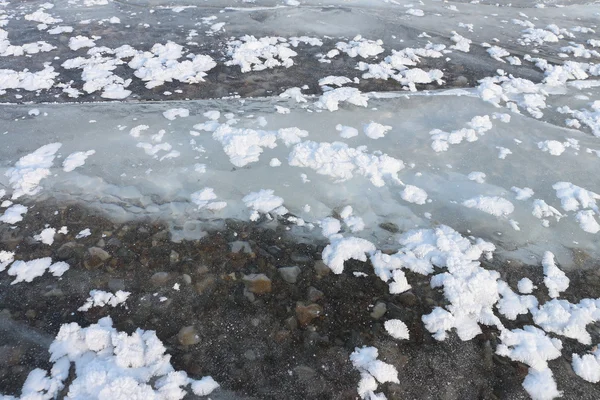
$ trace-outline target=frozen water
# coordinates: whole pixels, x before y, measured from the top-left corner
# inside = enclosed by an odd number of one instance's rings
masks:
[[[432,276],[430,286],[441,290],[447,302],[422,315],[420,329],[388,317],[383,325],[392,338],[411,340],[425,327],[438,341],[448,338],[453,328],[462,341],[483,333],[480,323],[499,333],[496,353],[531,367],[522,385],[533,399],[551,399],[561,394],[548,362],[561,356],[562,342],[549,332],[590,345],[597,335],[585,329],[600,319],[599,300],[586,298],[572,304],[569,272],[596,266],[600,253],[600,182],[597,176],[600,151],[600,68],[597,36],[600,7],[583,1],[514,1],[507,5],[489,1],[424,2],[356,0],[352,1],[268,0],[222,2],[77,0],[10,2],[0,0],[0,200],[0,222],[8,234],[46,199],[78,203],[103,212],[113,221],[160,221],[168,224],[173,242],[200,239],[232,218],[273,229],[280,222],[293,238],[326,241],[321,260],[339,278],[355,260],[370,263],[393,297],[420,290],[402,269]],[[24,260],[11,240],[0,252],[0,272],[7,270],[14,284],[43,280],[50,273],[57,279],[69,279],[70,264],[46,256]],[[349,360],[362,376],[357,391],[361,398],[383,399],[378,383],[399,382],[397,367],[378,359],[378,348],[357,345]],[[537,268],[544,278],[510,281],[478,260],[484,254],[490,264],[492,250],[500,262],[518,261]],[[81,241],[96,233],[94,228],[44,225],[26,240],[50,250],[71,229]],[[175,372],[152,385],[174,389],[171,398],[185,395],[178,387],[188,385],[200,397],[219,386],[211,377],[195,381]],[[92,290],[80,311],[93,316],[97,308],[125,304],[131,292]],[[598,382],[597,352],[573,356],[573,370],[589,382]],[[23,392],[56,392],[55,381],[36,368]],[[322,318],[321,305],[297,303],[292,325],[308,310]],[[252,246],[242,238],[229,244],[253,255]],[[244,286],[244,297],[252,302],[261,290]],[[268,276],[251,271],[261,284],[272,288]],[[107,251],[87,249],[86,262]],[[509,331],[503,324],[505,318],[521,325]],[[537,327],[521,324],[530,315]],[[155,295],[159,302],[169,304],[169,297]],[[118,331],[105,321],[105,333]],[[353,271],[354,278],[367,277],[364,272]],[[168,257],[176,264],[177,251]]]
[[[356,214],[364,219],[366,230],[358,234],[367,237],[374,235],[384,241],[387,234],[376,226],[382,222],[393,222],[403,229],[429,226],[433,223],[442,223],[476,236],[500,240],[499,251],[527,260],[530,255],[540,258],[545,250],[552,251],[563,266],[575,266],[570,249],[583,249],[591,255],[599,255],[595,236],[580,228],[576,209],[564,208],[553,186],[560,182],[570,182],[583,190],[599,191],[594,170],[588,167],[599,159],[581,149],[596,147],[596,139],[584,133],[538,121],[527,116],[513,115],[510,124],[496,122],[477,142],[465,142],[451,146],[447,152],[437,153],[429,146],[431,129],[455,125],[456,120],[470,121],[474,115],[491,115],[495,108],[465,90],[413,95],[371,96],[369,108],[346,106],[334,113],[319,111],[309,102],[307,107],[285,99],[201,100],[184,103],[191,116],[170,121],[161,116],[178,104],[118,104],[73,105],[67,108],[57,105],[39,105],[40,116],[27,116],[28,106],[4,106],[5,145],[0,151],[7,172],[23,157],[56,140],[63,144],[57,155],[62,158],[93,148],[95,152],[83,165],[70,172],[61,171],[59,157],[40,184],[46,196],[78,199],[105,210],[114,217],[124,219],[140,216],[166,218],[180,229],[188,220],[232,217],[246,219],[248,215],[241,199],[248,194],[263,189],[273,190],[292,214],[314,224],[351,199]],[[290,166],[291,154],[310,140],[323,143],[344,141],[354,149],[364,145],[370,155],[381,152],[408,165],[397,174],[400,182],[384,178],[380,187],[356,172],[330,177],[296,162]],[[217,127],[255,133],[271,138],[266,146],[238,162],[231,158],[236,151],[210,131],[191,136],[193,125],[207,121],[204,112],[215,109],[231,114],[230,119],[220,118]],[[375,141],[361,135],[343,140],[336,128],[339,122],[358,127],[374,121],[397,128]],[[200,210],[190,199],[191,194],[208,186],[229,205],[221,210]],[[560,169],[553,154],[539,150],[538,143],[545,140],[563,141],[577,139],[580,151],[566,151],[560,155]],[[565,215],[558,221],[550,220],[548,228],[535,216],[533,199],[542,200]],[[462,205],[477,198],[501,200],[513,206],[488,213]],[[403,184],[423,190],[428,201],[410,201]],[[307,133],[291,142],[276,137],[286,127]],[[505,160],[497,159],[497,146],[509,148],[512,153]],[[535,194],[527,200],[512,187],[531,189]],[[471,180],[473,170],[484,173],[487,179],[482,183]],[[351,157],[344,168],[358,171],[360,161]],[[273,105],[284,105],[291,110],[289,114],[273,113]],[[519,223],[520,231],[514,231],[505,214]],[[273,157],[283,162],[275,170],[269,165]],[[83,120],[82,124],[65,126],[63,120]],[[206,165],[206,172],[200,174],[194,167],[199,163]],[[121,149],[120,157],[114,158],[115,146]],[[8,177],[2,174],[2,184],[9,185]],[[35,132],[35,136],[23,136],[24,131]],[[302,180],[300,174],[306,174],[308,182]],[[309,213],[304,210],[306,204],[311,206]],[[562,96],[577,95],[578,90]],[[311,234],[307,227],[298,229]],[[433,117],[428,110],[437,110]]]

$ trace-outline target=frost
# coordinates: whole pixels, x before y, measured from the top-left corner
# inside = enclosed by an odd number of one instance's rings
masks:
[[[600,231],[600,226],[593,215],[600,213],[596,200],[600,199],[600,195],[568,182],[558,182],[552,186],[556,191],[556,195],[561,201],[562,208],[566,211],[578,211],[580,208],[585,209],[576,213],[576,219],[584,231],[594,234]]]
[[[474,181],[481,184],[484,183],[485,183],[486,174],[482,172],[478,171],[473,171],[467,176],[469,180]]]
[[[355,128],[349,126],[345,126],[340,124],[337,124],[335,128],[339,133],[340,137],[341,137],[346,139],[358,136],[358,130]]]
[[[307,102],[306,98],[301,92],[301,88],[295,87],[287,89],[279,95],[279,97],[284,98],[290,98],[294,99],[295,102],[299,103],[303,103]]]
[[[594,234],[600,232],[600,224],[596,221],[595,217],[596,213],[591,210],[581,210],[576,215],[576,219],[580,225],[581,229],[586,232]]]
[[[320,87],[321,86],[329,86],[334,85],[340,87],[347,83],[351,83],[353,81],[352,80],[346,77],[342,76],[327,76],[327,77],[319,79],[318,83]]]
[[[228,42],[227,54],[231,59],[224,64],[227,65],[239,65],[243,73],[248,72],[252,70],[259,71],[280,66],[288,68],[293,65],[293,59],[297,54],[289,45],[284,38],[278,37],[264,37],[258,39],[250,35],[246,35],[237,40]]]
[[[372,139],[377,139],[385,137],[387,132],[393,128],[391,126],[383,125],[375,122],[371,122],[364,125],[364,132],[366,136]]]
[[[120,304],[122,304],[126,301],[130,294],[131,293],[120,290],[115,293],[106,292],[101,290],[91,290],[85,304],[77,310],[84,312],[88,310],[93,307],[103,307],[106,305],[110,305],[111,307],[115,307]]]
[[[92,155],[95,154],[95,150],[90,150],[85,152],[76,152],[69,155],[63,162],[63,169],[65,172],[69,172],[79,167],[84,165],[87,158]]]
[[[405,323],[397,319],[385,321],[384,326],[387,332],[391,336],[396,339],[409,339],[409,332],[408,328]]]
[[[282,197],[275,196],[273,190],[261,189],[260,191],[251,193],[245,196],[242,200],[248,208],[252,209],[254,212],[250,218],[252,220],[257,220],[259,216],[259,213],[266,214],[273,213],[279,215],[283,215],[287,213],[287,209],[283,205],[284,201]]]
[[[525,187],[526,188],[521,188],[514,186],[510,188],[515,194],[515,196],[516,200],[520,200],[521,201],[526,200],[533,196],[534,192],[531,188]]]
[[[534,288],[533,282],[528,278],[522,278],[518,283],[517,287],[518,287],[519,292],[523,294],[531,294]]]
[[[350,359],[353,365],[361,374],[361,380],[358,385],[358,393],[361,398],[367,400],[377,398],[375,393],[379,383],[383,383],[390,382],[399,383],[398,376],[398,372],[394,366],[378,360],[378,350],[374,347],[366,347],[356,348],[354,352],[350,355]]]
[[[370,253],[375,251],[376,249],[374,244],[362,238],[350,237],[346,238],[340,237],[336,238],[332,236],[330,244],[326,246],[322,253],[323,262],[336,274],[342,274],[344,267],[344,262],[350,259],[355,259],[361,261],[366,262],[367,258],[365,253]]]
[[[178,400],[183,399],[187,392],[181,388],[191,384],[192,390],[196,395],[208,395],[219,386],[209,376],[197,381],[189,378],[184,371],[175,371],[170,362],[170,356],[165,353],[166,349],[153,331],[145,331],[139,328],[130,335],[116,330],[110,317],[106,317],[86,328],[80,327],[77,323],[63,324],[50,348],[50,362],[54,363],[49,375],[45,370],[36,369],[31,372],[22,390],[23,398],[49,399],[57,397],[63,389],[72,398],[91,398],[120,400],[145,398],[150,399]],[[77,375],[69,382],[69,371],[73,363]]]
[[[402,199],[408,202],[421,205],[425,204],[428,196],[425,190],[412,185],[406,185],[404,189],[401,193]]]
[[[34,235],[34,240],[40,241],[45,244],[50,245],[52,245],[54,241],[54,237],[56,233],[56,229],[54,228],[45,228],[45,229],[41,231],[39,235]]]
[[[68,44],[71,50],[75,51],[80,49],[82,48],[91,47],[95,47],[96,45],[94,41],[94,40],[84,36],[74,36],[76,37],[71,37]]]
[[[451,40],[456,44],[450,47],[451,49],[455,49],[464,52],[469,52],[470,50],[470,45],[472,41],[460,35],[456,32],[454,31],[450,32],[452,33]]]
[[[478,196],[474,198],[467,200],[462,203],[465,207],[470,208],[475,208],[482,211],[497,217],[510,215],[514,210],[514,205],[509,201],[501,197]]]
[[[574,372],[579,376],[585,380],[589,382],[596,383],[600,382],[600,352],[597,348],[593,353],[589,354],[585,354],[581,356],[577,354],[573,354],[572,364]]]
[[[173,108],[163,112],[163,116],[167,119],[173,121],[171,120],[175,120],[178,117],[188,117],[189,115],[189,110],[184,108]]]
[[[212,377],[207,376],[192,382],[191,387],[194,394],[198,396],[206,396],[212,393],[216,389],[220,386]]]
[[[405,13],[413,16],[422,17],[425,15],[423,10],[419,9],[409,8]]]
[[[359,56],[362,58],[367,58],[375,56],[385,51],[381,45],[384,43],[380,40],[374,41],[362,38],[362,35],[357,35],[354,39],[348,42],[338,42],[335,47],[341,52],[345,53],[349,56],[353,58]]]
[[[192,202],[198,206],[198,209],[206,208],[206,209],[215,211],[226,207],[227,203],[225,202],[218,202],[212,201],[217,199],[216,195],[213,188],[208,188],[208,187],[199,191],[192,193],[190,197]]]
[[[336,234],[340,231],[341,227],[341,224],[339,220],[334,218],[328,217],[320,221],[321,228],[323,236],[328,237],[332,235]]]
[[[559,339],[550,338],[541,330],[532,326],[525,326],[523,329],[503,330],[500,337],[501,343],[497,346],[496,353],[509,358],[526,364],[530,367],[528,376],[524,380],[523,385],[531,397],[536,400],[550,400],[561,395],[552,376],[552,373],[548,367],[547,361],[555,359],[561,356],[562,343]]]
[[[394,158],[384,155],[367,154],[365,148],[351,148],[347,144],[339,142],[327,143],[319,143],[311,141],[305,141],[294,146],[289,156],[289,162],[291,166],[312,168],[319,174],[334,177],[338,183],[352,178],[355,172],[369,179],[373,185],[380,187],[385,185],[384,178],[389,178],[392,182],[399,183],[398,172],[404,168],[403,162]]]
[[[203,82],[207,72],[217,65],[210,56],[190,54],[186,57],[190,60],[178,61],[183,55],[183,46],[168,41],[165,45],[158,43],[153,46],[149,52],[138,52],[128,64],[130,68],[135,70],[135,76],[146,82],[146,87],[150,89],[175,80],[186,83],[194,83]]]
[[[272,148],[276,147],[277,134],[274,132],[259,130],[235,128],[227,124],[221,124],[213,133],[212,137],[221,143],[232,164],[238,167],[242,167],[252,162],[257,162],[264,148]]]
[[[530,369],[529,373],[526,377],[523,383],[523,386],[533,400],[551,400],[557,397],[562,397],[563,392],[558,390],[556,382],[553,377],[551,370],[549,368],[541,370]]]
[[[43,89],[51,89],[55,82],[54,80],[59,74],[55,69],[49,65],[44,65],[44,69],[36,72],[30,72],[27,68],[21,71],[17,71],[8,69],[0,69],[0,91],[7,89],[23,89],[27,91],[37,91]]]
[[[429,132],[431,136],[432,142],[431,146],[434,151],[439,152],[447,151],[450,144],[459,144],[464,140],[471,142],[477,141],[479,136],[484,134],[492,128],[492,124],[488,115],[482,116],[475,116],[467,124],[467,128],[446,132],[439,129],[435,129]]]
[[[555,140],[548,140],[544,141],[538,142],[538,148],[545,152],[547,152],[555,156],[559,156],[565,151],[565,147],[562,143]]]
[[[546,251],[543,256],[542,264],[544,271],[544,283],[548,289],[549,295],[550,297],[555,298],[559,296],[560,292],[565,291],[569,285],[569,278],[556,266],[553,253]]]
[[[303,137],[304,138],[308,136],[308,132],[295,127],[290,128],[285,128],[279,129],[277,133],[277,137],[284,142],[285,146],[290,147],[290,146],[301,142]]]
[[[316,107],[329,110],[330,111],[334,111],[338,110],[340,102],[347,102],[354,105],[365,107],[367,106],[368,98],[367,96],[361,93],[359,89],[347,87],[343,87],[331,90],[324,93],[315,104]]]
[[[36,195],[41,189],[38,184],[51,173],[49,169],[53,164],[55,154],[62,145],[61,143],[52,143],[41,147],[32,153],[24,156],[19,159],[13,168],[8,169],[5,174],[9,178],[9,182],[13,188],[12,199],[16,199],[24,195]]]
[[[14,261],[14,257],[15,253],[3,250],[1,250],[0,253],[0,272],[4,271],[8,265],[9,265]]]

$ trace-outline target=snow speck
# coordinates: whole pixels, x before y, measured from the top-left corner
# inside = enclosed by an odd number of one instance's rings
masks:
[[[54,237],[56,233],[56,229],[54,228],[46,228],[40,232],[40,234],[34,236],[34,240],[40,241],[45,244],[50,245],[52,245],[54,241]]]
[[[78,239],[84,238],[90,236],[91,234],[91,232],[89,228],[86,228],[78,233],[75,238]]]

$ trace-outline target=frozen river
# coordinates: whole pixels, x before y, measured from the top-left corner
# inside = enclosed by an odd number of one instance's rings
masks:
[[[600,254],[600,35],[600,4],[581,1],[542,1],[499,4],[483,1],[251,1],[230,2],[70,0],[66,1],[0,1],[0,306],[8,363],[0,365],[0,392],[20,398],[125,399],[141,397],[177,399],[192,395],[219,398],[278,398],[292,391],[297,398],[534,398],[599,398],[600,282],[597,271]],[[460,376],[474,376],[470,389]],[[439,362],[448,368],[426,367]]]

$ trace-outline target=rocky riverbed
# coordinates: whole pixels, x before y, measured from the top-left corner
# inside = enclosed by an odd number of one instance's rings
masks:
[[[257,399],[357,399],[356,385],[360,377],[348,358],[355,348],[367,345],[379,348],[380,359],[397,367],[400,382],[379,387],[389,399],[516,399],[528,398],[520,383],[527,373],[526,365],[495,355],[499,332],[488,327],[474,340],[462,343],[454,333],[445,341],[437,343],[425,329],[420,317],[446,302],[441,292],[430,287],[428,278],[408,273],[413,289],[400,295],[387,295],[386,284],[371,274],[371,264],[354,261],[347,262],[344,274],[334,276],[320,259],[324,243],[302,243],[289,236],[285,225],[264,221],[253,223],[225,220],[226,229],[213,232],[201,240],[172,243],[167,226],[158,221],[135,221],[119,224],[82,206],[57,204],[49,200],[34,205],[18,227],[3,225],[0,240],[2,247],[16,252],[16,258],[25,260],[46,257],[67,262],[71,267],[60,279],[47,274],[30,283],[11,284],[11,276],[0,274],[0,328],[5,339],[0,349],[0,393],[17,394],[28,374],[34,367],[49,368],[47,349],[62,323],[75,322],[85,327],[110,314],[117,329],[131,332],[137,327],[156,331],[172,356],[172,364],[195,378],[209,374],[223,387],[212,398]],[[600,394],[598,387],[578,379],[572,371],[568,354],[583,351],[584,347],[566,338],[564,356],[550,363],[558,384],[573,399],[596,399]],[[564,297],[572,301],[600,295],[600,276],[596,270],[570,272],[571,285]],[[86,312],[77,311],[94,288],[114,292],[122,289],[131,293],[124,305],[95,307]],[[525,275],[541,287],[542,271],[515,262],[495,260],[493,266],[510,285]],[[383,321],[394,318],[402,319],[410,329],[410,340],[396,341],[383,330]],[[32,240],[46,224],[69,227],[67,235],[57,234],[51,246]],[[589,329],[595,343],[600,339],[600,329],[596,325]],[[75,239],[76,233],[89,227],[91,236]],[[530,317],[521,317],[511,325],[531,324]]]

